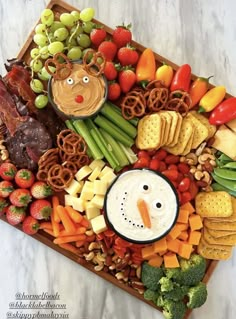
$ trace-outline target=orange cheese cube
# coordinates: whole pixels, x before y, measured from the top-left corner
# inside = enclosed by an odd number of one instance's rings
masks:
[[[182,205],[181,206],[180,208],[184,210],[188,210],[189,214],[191,214],[195,212],[195,209],[190,202],[188,202]]]
[[[178,239],[173,239],[175,240],[171,240],[167,241],[167,248],[168,250],[173,252],[178,253],[180,244],[182,242]]]
[[[169,253],[164,255],[164,264],[166,268],[175,268],[179,267],[179,263],[177,257],[175,253]]]
[[[151,266],[156,267],[160,267],[162,265],[163,261],[163,257],[162,257],[158,255],[156,255],[156,256],[150,259],[149,258],[148,264]]]
[[[184,241],[188,241],[187,240],[189,236],[188,232],[189,231],[186,230],[182,231],[180,235],[179,234],[178,239],[180,239]]]
[[[168,250],[167,249],[163,251],[161,251],[157,254],[161,256],[162,256],[167,253]]]
[[[157,253],[163,251],[167,249],[166,237],[163,237],[163,238],[155,242],[154,241],[153,247],[154,245],[154,252]]]
[[[191,255],[192,251],[192,245],[184,242],[181,242],[178,253],[178,255],[186,259],[189,259]]]
[[[184,209],[180,208],[179,213],[177,220],[177,222],[182,223],[188,223],[189,213],[189,211]]]
[[[188,242],[189,244],[194,245],[198,245],[200,241],[201,236],[201,232],[199,231],[191,231],[189,235]]]
[[[142,248],[141,252],[142,254],[142,258],[145,259],[149,259],[149,257],[155,254],[154,250],[154,246],[152,244],[151,246],[147,246]]]
[[[192,214],[189,218],[189,223],[191,230],[192,231],[201,229],[203,226],[202,220],[200,216],[196,214]]]
[[[176,227],[177,225],[178,227],[181,231],[181,232],[187,230],[189,228],[189,224],[187,223],[176,223]]]
[[[171,229],[171,230],[168,234],[168,239],[172,239],[173,240],[177,238],[180,234],[182,230],[181,230],[177,224]]]

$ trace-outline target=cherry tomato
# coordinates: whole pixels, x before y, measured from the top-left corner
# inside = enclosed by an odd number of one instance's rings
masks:
[[[178,177],[178,171],[174,170],[164,170],[166,171],[162,171],[162,174],[172,181],[176,181]]]
[[[181,182],[184,177],[184,176],[180,171],[178,174],[177,180],[176,180],[178,184]]]
[[[160,161],[157,159],[151,159],[149,166],[149,168],[154,170],[158,170],[160,166]]]
[[[166,170],[167,168],[166,163],[162,161],[160,161],[159,171],[161,172]]]
[[[185,192],[181,193],[181,203],[182,205],[188,202],[192,199],[192,194],[191,196],[190,192],[186,191],[188,192]]]
[[[178,183],[175,181],[171,181],[171,182],[175,188],[176,190],[178,186]]]
[[[164,160],[167,155],[167,153],[164,149],[161,149],[157,150],[155,154],[154,154],[152,158],[155,159],[157,159],[161,161]]]
[[[166,164],[175,164],[179,163],[179,156],[171,154],[169,155],[167,155],[165,159]]]
[[[191,180],[187,177],[184,177],[179,184],[178,188],[181,193],[186,192],[188,189],[189,191],[190,183],[191,185]]]
[[[168,170],[178,170],[178,168],[176,164],[171,164],[168,166]]]
[[[142,150],[137,153],[139,154],[137,154],[139,159],[142,158],[146,158],[150,159],[150,156],[148,152],[143,150]]]
[[[147,157],[141,157],[143,158],[139,158],[136,162],[133,167],[136,168],[146,168],[144,167],[148,168],[149,166],[150,159]]]
[[[194,199],[198,193],[199,189],[199,188],[194,180],[192,181],[191,181],[189,189],[189,191],[191,195],[191,199]]]
[[[179,163],[178,166],[178,170],[183,174],[188,174],[190,170],[190,166],[189,168],[188,164],[184,163]]]

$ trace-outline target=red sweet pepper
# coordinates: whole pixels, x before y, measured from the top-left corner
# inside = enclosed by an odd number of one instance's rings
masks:
[[[185,64],[181,66],[180,66],[178,70],[176,72],[173,78],[170,89],[171,92],[177,90],[183,90],[187,92],[189,91],[189,89],[191,78],[191,68],[189,64]]]
[[[232,97],[225,100],[221,103],[212,111],[210,116],[209,119],[210,124],[216,125],[220,125],[228,122],[236,118],[236,97]]]

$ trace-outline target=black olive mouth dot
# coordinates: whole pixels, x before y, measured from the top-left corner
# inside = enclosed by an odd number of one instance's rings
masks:
[[[158,202],[157,204],[156,202],[156,207],[159,208],[163,207],[162,206],[162,204]]]
[[[146,190],[150,189],[149,188],[148,185],[143,185],[143,189]]]

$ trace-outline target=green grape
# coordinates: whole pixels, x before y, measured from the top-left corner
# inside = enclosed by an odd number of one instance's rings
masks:
[[[92,20],[95,14],[95,10],[92,8],[87,8],[83,9],[80,13],[80,18],[83,22],[87,22]]]
[[[50,43],[48,47],[48,49],[49,53],[53,55],[57,53],[62,52],[64,50],[64,46],[62,42],[58,41],[57,41]]]
[[[48,39],[45,35],[39,34],[35,34],[33,38],[34,42],[39,46],[41,47],[45,46],[49,43]]]
[[[75,23],[75,19],[74,16],[69,13],[62,13],[60,16],[60,20],[64,25],[68,27],[72,27]]]
[[[71,40],[69,36],[66,40],[66,46],[70,48],[78,45],[78,44],[75,38],[71,38]]]
[[[43,65],[42,61],[38,59],[36,60],[32,60],[30,63],[30,67],[31,67],[33,71],[37,73],[38,72],[42,69]]]
[[[77,39],[78,44],[82,47],[85,48],[89,47],[91,43],[90,37],[86,34],[82,34],[78,36]]]
[[[88,33],[89,34],[90,34],[94,26],[94,23],[90,21],[86,22],[83,22],[82,27],[84,32]]]
[[[82,26],[78,25],[77,26],[73,26],[70,30],[70,35],[71,35],[75,32],[74,36],[77,36],[81,34],[82,32],[83,34],[83,30]]]
[[[32,90],[36,93],[41,93],[43,90],[44,89],[43,84],[40,80],[36,79],[32,79],[30,83],[30,86]]]
[[[39,54],[39,49],[38,48],[34,48],[30,51],[30,55],[32,59],[36,58]]]
[[[53,24],[54,20],[54,14],[52,10],[50,9],[44,9],[41,14],[41,21],[44,25],[49,26],[51,26]]]
[[[49,80],[51,76],[47,71],[45,67],[43,67],[38,74],[37,74],[39,78],[43,81],[45,81]],[[55,72],[56,70],[56,68],[51,66],[49,66],[49,68],[51,72]]]
[[[76,23],[79,19],[80,17],[80,15],[78,11],[72,11],[71,14],[75,19]]]
[[[81,48],[77,46],[76,46],[72,48],[68,51],[67,55],[68,57],[68,58],[72,60],[76,60],[81,58],[82,54]]]
[[[54,37],[56,41],[64,41],[69,35],[69,34],[68,30],[64,27],[62,28],[57,29],[54,33]]]
[[[35,29],[35,33],[37,34],[41,34],[45,35],[46,33],[46,25],[42,24],[38,24]]]
[[[41,94],[37,96],[35,100],[35,106],[40,109],[45,108],[48,103],[48,97],[45,95]]]
[[[52,25],[50,27],[50,32],[54,33],[57,29],[65,27],[65,26],[62,22],[58,21],[54,21]]]
[[[48,46],[43,46],[45,47],[40,48],[39,53],[41,58],[45,60],[50,56],[48,49]]]

